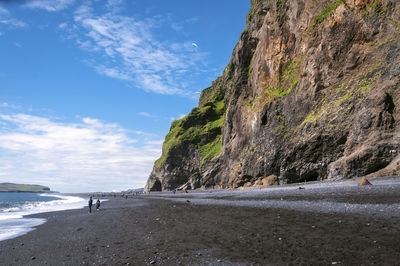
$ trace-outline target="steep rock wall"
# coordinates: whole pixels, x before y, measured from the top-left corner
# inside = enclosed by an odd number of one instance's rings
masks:
[[[233,52],[231,61],[220,78],[202,93],[199,104],[187,117],[174,122],[163,146],[163,155],[156,163],[146,185],[146,190],[168,190],[178,187],[195,188],[213,186],[236,187],[255,182],[269,175],[278,175],[281,184],[315,179],[322,174],[334,179],[348,178],[367,175],[387,175],[400,174],[399,87],[400,77],[400,1],[376,0],[347,0],[325,1],[303,0],[253,0],[251,9],[247,17],[247,26]]]

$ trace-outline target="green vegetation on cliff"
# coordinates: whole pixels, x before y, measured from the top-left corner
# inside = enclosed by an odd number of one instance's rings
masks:
[[[204,91],[208,94],[207,95],[203,94],[200,100],[200,106],[194,109],[186,116],[179,120],[175,120],[172,124],[170,130],[165,139],[162,150],[162,156],[155,162],[155,166],[159,168],[164,165],[169,152],[174,148],[182,144],[187,143],[194,145],[203,158],[202,163],[207,159],[211,159],[219,155],[222,149],[222,128],[224,121],[225,106],[220,84],[216,84]]]
[[[298,82],[298,74],[302,57],[294,60],[286,64],[282,64],[280,70],[280,77],[278,85],[270,85],[270,84],[265,87],[265,93],[273,97],[278,97],[276,98],[282,97],[287,95],[297,86]]]
[[[345,1],[342,0],[337,0],[335,1],[324,8],[318,15],[314,17],[311,28],[314,29],[315,29],[331,14]]]
[[[0,192],[45,192],[50,192],[50,188],[48,187],[38,185],[22,184],[4,183],[0,183]]]

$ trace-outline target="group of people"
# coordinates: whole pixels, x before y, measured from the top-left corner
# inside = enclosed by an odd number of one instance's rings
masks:
[[[323,180],[328,178],[327,175],[323,175],[325,176],[318,176],[317,180],[319,181],[323,181]]]
[[[93,201],[92,196],[90,196],[88,203],[89,209],[89,213],[93,212],[92,211],[92,209]],[[100,201],[101,200],[97,199],[96,204],[96,210],[98,211],[100,207]]]

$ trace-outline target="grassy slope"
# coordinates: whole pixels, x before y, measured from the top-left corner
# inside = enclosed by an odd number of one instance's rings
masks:
[[[212,93],[199,107],[193,109],[190,114],[179,120],[174,121],[171,126],[170,131],[167,135],[163,144],[162,156],[156,161],[155,166],[159,168],[164,165],[168,154],[173,148],[185,143],[189,143],[195,146],[203,158],[202,163],[207,159],[211,159],[219,155],[222,149],[222,127],[224,122],[225,106],[220,83],[214,87],[209,88]]]
[[[38,185],[20,184],[4,183],[0,183],[0,192],[12,192],[16,191],[21,192],[48,192],[51,190],[47,187]]]

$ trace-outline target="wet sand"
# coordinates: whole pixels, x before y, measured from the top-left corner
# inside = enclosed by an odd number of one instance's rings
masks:
[[[298,190],[296,186],[288,190],[275,190],[271,189],[247,191],[221,192],[214,191],[181,193],[158,193],[126,199],[118,197],[103,203],[100,211],[89,214],[87,208],[83,209],[40,214],[32,216],[49,219],[46,223],[24,236],[0,242],[0,265],[202,265],[400,265],[400,209],[396,210],[400,200],[400,185],[387,187],[379,185],[367,188],[353,187],[342,192],[343,188],[312,190],[313,186]],[[366,206],[392,207],[390,213],[347,211],[321,212],[314,208],[298,210],[286,208],[285,205],[272,207],[260,203],[276,199],[286,202],[324,202],[364,204],[364,197]],[[254,202],[246,205],[234,204],[242,201]],[[221,199],[233,204],[217,204]],[[208,200],[205,205],[201,200]]]

